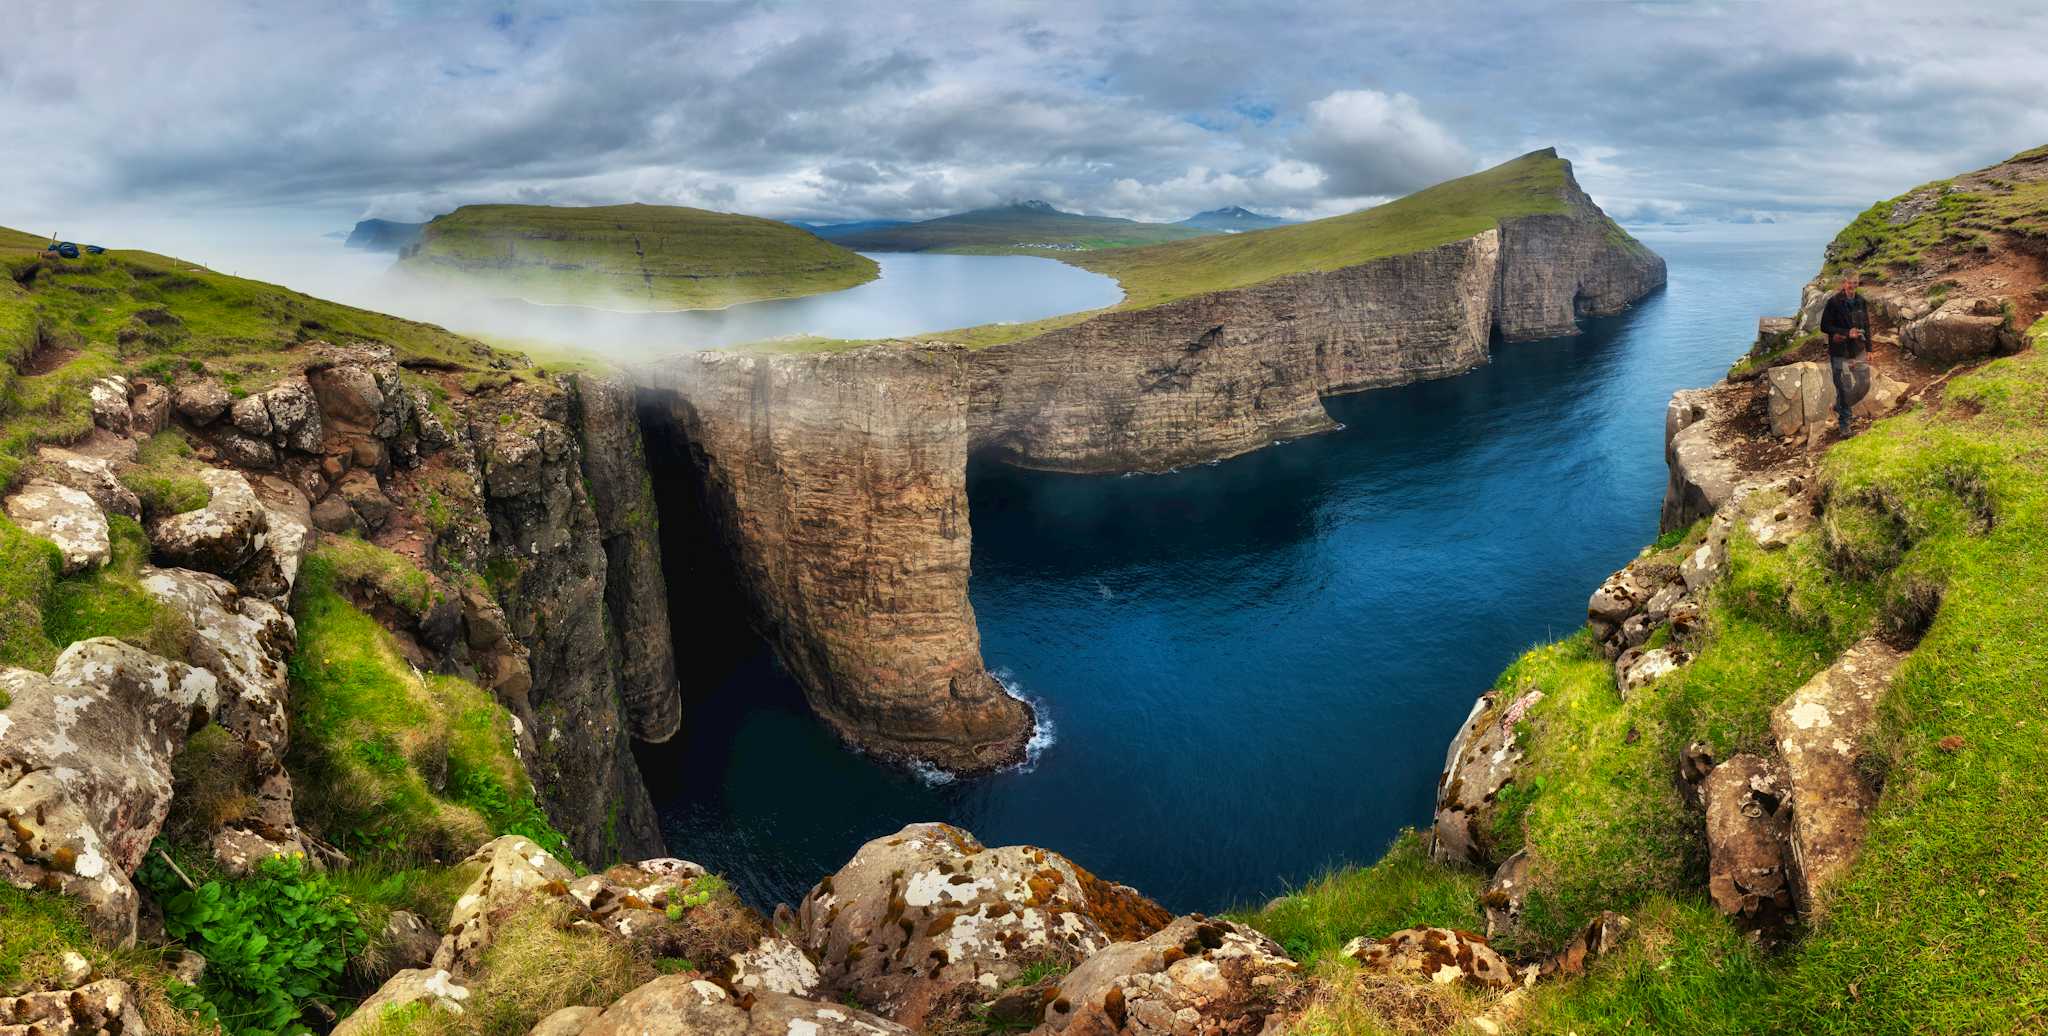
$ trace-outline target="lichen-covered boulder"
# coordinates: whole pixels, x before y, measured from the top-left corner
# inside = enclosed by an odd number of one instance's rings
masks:
[[[787,939],[776,936],[763,936],[754,948],[731,956],[732,971],[728,979],[734,988],[745,991],[763,991],[805,996],[815,993],[821,985],[821,976],[816,966],[797,945]]]
[[[1143,939],[1171,920],[1162,908],[1130,888],[1103,881],[1059,854],[1020,845],[989,850],[962,829],[943,824],[912,824],[893,835],[867,842],[848,864],[814,888],[797,909],[797,938],[819,961],[825,989],[834,996],[849,995],[903,1024],[918,1027],[927,1011],[956,986],[971,985],[992,994],[1034,961],[1078,962],[1112,942]]]
[[[1754,755],[1742,754],[1713,767],[1700,784],[1709,859],[1709,893],[1717,908],[1751,931],[1774,932],[1791,919],[1795,911],[1789,842],[1790,812],[1782,776],[1775,765]]]
[[[183,569],[144,568],[140,581],[146,591],[187,620],[194,632],[186,639],[184,661],[212,673],[220,685],[219,722],[246,747],[241,760],[248,769],[240,783],[254,792],[245,815],[229,819],[214,839],[215,859],[232,874],[248,874],[266,857],[304,852],[296,822],[293,787],[282,762],[288,747],[287,707],[290,657],[297,643],[293,619],[269,600],[243,595],[233,584],[215,575]]]
[[[153,556],[163,567],[193,569],[233,580],[242,591],[282,602],[289,596],[310,541],[309,525],[286,511],[268,506],[256,493],[246,477],[239,471],[209,468],[199,473],[213,494],[205,507],[160,519],[152,529]]]
[[[130,404],[130,421],[131,433],[138,438],[146,438],[164,430],[168,426],[172,409],[171,393],[164,387],[154,381],[138,380],[132,390]]]
[[[905,1036],[911,1031],[856,1008],[768,992],[737,998],[715,983],[687,973],[658,978],[628,993],[579,1030],[581,1036],[644,1036],[669,1033],[702,1036]]]
[[[1782,437],[1804,436],[1813,441],[1837,423],[1835,408],[1838,396],[1831,367],[1827,361],[1808,361],[1771,368],[1768,375],[1767,417],[1772,434]],[[1852,365],[1853,395],[1852,412],[1861,417],[1879,417],[1890,413],[1909,386],[1862,361]]]
[[[1487,939],[1496,940],[1520,933],[1521,920],[1525,913],[1527,895],[1533,886],[1531,859],[1525,849],[1511,855],[1494,871],[1482,896],[1482,903],[1487,920]]]
[[[227,412],[234,401],[228,391],[219,381],[209,377],[180,382],[174,393],[173,405],[178,414],[196,426],[209,425]]]
[[[1621,698],[1625,701],[1657,680],[1682,668],[1690,659],[1689,653],[1680,646],[1669,644],[1646,650],[1632,649],[1622,654],[1616,663],[1616,684]]]
[[[82,899],[96,930],[107,940],[124,945],[134,942],[138,898],[129,878],[163,824],[172,795],[171,760],[191,732],[210,719],[218,702],[217,682],[211,673],[159,657],[110,637],[75,642],[60,655],[48,677],[25,669],[0,669],[0,687],[13,703],[0,713],[0,878],[21,887],[51,887]]]
[[[1862,846],[1877,792],[1864,777],[1858,761],[1869,748],[1865,739],[1876,723],[1878,705],[1906,654],[1872,636],[1850,647],[1831,665],[1801,686],[1773,711],[1770,724],[1781,756],[1791,809],[1791,844],[1796,865],[1796,889],[1801,910],[1812,914],[1824,889],[1847,869]]]
[[[129,432],[132,418],[129,403],[129,385],[126,378],[118,375],[104,378],[91,384],[87,389],[94,425],[117,436],[125,436]]]
[[[10,997],[0,997],[0,1034],[7,1036],[148,1036],[149,1031],[142,1019],[131,987],[124,981],[104,979],[74,989],[32,993]]]
[[[1481,937],[1475,934],[1446,928],[1429,927],[1400,930],[1378,940],[1361,937],[1353,940],[1340,951],[1372,970],[1440,984],[1459,983],[1483,989],[1509,989],[1522,983],[1522,976]]]
[[[261,397],[269,416],[273,441],[282,447],[308,454],[319,453],[324,441],[324,431],[321,411],[314,392],[304,377],[293,377],[283,381],[263,393]]]
[[[1439,781],[1431,841],[1431,856],[1440,862],[1488,865],[1491,861],[1490,829],[1496,795],[1513,778],[1524,756],[1516,741],[1514,728],[1543,697],[1543,692],[1531,689],[1504,703],[1497,691],[1481,695],[1450,745]]]
[[[85,493],[106,513],[141,519],[140,499],[120,481],[108,460],[45,445],[36,452],[36,478],[68,487]]]
[[[1254,1034],[1275,1031],[1282,990],[1292,982],[1298,967],[1277,944],[1252,929],[1226,921],[1192,915],[1179,918],[1143,940],[1117,943],[1095,954],[1057,982],[1042,1008],[1042,1023],[1034,1033],[1091,1036],[1126,1033],[1154,1036],[1207,1036],[1211,1034]]]
[[[483,864],[483,869],[457,901],[432,966],[461,975],[469,974],[494,939],[496,926],[534,891],[551,886],[566,896],[568,883],[576,878],[573,872],[530,839],[516,835],[505,835],[486,843],[464,862]]]
[[[362,1002],[352,1014],[335,1026],[330,1036],[355,1036],[360,1033],[378,1033],[380,1022],[388,1012],[416,1004],[426,1004],[428,1009],[461,1015],[472,993],[460,980],[445,969],[433,968],[416,968],[402,971],[391,977],[370,997]]]
[[[104,565],[110,557],[111,545],[109,525],[99,505],[85,492],[49,481],[35,481],[5,500],[5,510],[9,518],[25,531],[55,543],[61,552],[63,569],[67,574],[85,571]]]

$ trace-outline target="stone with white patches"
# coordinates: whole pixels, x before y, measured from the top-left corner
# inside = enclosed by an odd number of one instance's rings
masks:
[[[1522,976],[1478,935],[1445,928],[1428,927],[1405,929],[1376,940],[1362,937],[1351,941],[1340,951],[1369,969],[1441,984],[1462,984],[1476,988],[1502,990],[1519,984]]]
[[[77,988],[35,992],[17,996],[0,996],[0,1034],[28,1036],[148,1036],[148,1030],[141,1017],[132,988],[125,982],[113,978],[86,984],[71,983]]]
[[[1431,841],[1431,854],[1438,861],[1486,865],[1492,856],[1489,841],[1493,811],[1500,789],[1513,780],[1524,756],[1516,741],[1515,725],[1526,720],[1543,699],[1543,693],[1532,689],[1507,700],[1493,690],[1481,695],[1450,745],[1439,781]]]
[[[756,992],[747,1000],[736,1000],[714,984],[686,974],[662,976],[630,992],[578,1029],[580,1036],[644,1036],[651,1033],[685,1033],[694,1036],[907,1036],[910,1030],[860,1010],[774,992]]]
[[[1864,736],[1875,727],[1878,706],[1906,655],[1873,636],[1850,647],[1834,663],[1794,691],[1772,714],[1772,729],[1782,761],[1791,815],[1790,838],[1799,908],[1811,921],[1822,905],[1822,892],[1847,869],[1862,846],[1877,793],[1858,770]]]
[[[126,945],[134,941],[138,898],[128,879],[162,825],[171,799],[170,762],[191,731],[215,713],[220,693],[212,673],[159,657],[110,637],[76,642],[61,654],[48,676],[21,669],[0,670],[0,687],[12,700],[0,733],[0,878],[19,886],[49,886],[82,899],[95,930],[110,942]]]
[[[558,885],[566,893],[567,883],[575,878],[574,873],[526,837],[506,834],[484,845],[463,862],[483,864],[482,870],[461,897],[450,917],[446,932],[434,956],[433,967],[464,976],[473,970],[494,938],[496,925],[518,903],[545,886]]]
[[[46,445],[36,450],[35,478],[68,487],[86,493],[106,513],[141,519],[140,499],[120,481],[108,460]]]
[[[33,481],[5,501],[5,511],[10,519],[28,533],[50,540],[61,551],[63,571],[69,575],[105,565],[110,556],[111,544],[108,522],[99,505],[85,492],[52,482]]]
[[[460,980],[445,969],[433,968],[416,968],[402,971],[393,976],[332,1030],[331,1036],[351,1036],[378,1031],[380,1021],[390,1012],[415,1004],[425,1004],[429,1010],[458,1015],[464,1013],[464,1005],[472,993]]]
[[[730,957],[733,967],[730,979],[735,988],[807,996],[819,989],[821,978],[816,966],[797,945],[785,938],[772,936],[762,938],[755,948]]]
[[[1196,915],[1179,918],[1144,940],[1117,943],[1099,952],[1058,980],[1034,1033],[1043,1036],[1057,1033],[1088,1034],[1120,1032],[1153,1036],[1198,1036],[1211,1033],[1285,1032],[1288,1019],[1279,1014],[1274,989],[1292,980],[1299,967],[1269,938],[1247,927]]]

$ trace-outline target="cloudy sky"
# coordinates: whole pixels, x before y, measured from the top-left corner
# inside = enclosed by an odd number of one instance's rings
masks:
[[[239,0],[10,0],[0,41],[0,224],[35,229],[166,218],[340,230],[367,214],[415,220],[470,201],[661,202],[802,218],[920,217],[1031,196],[1073,209],[1160,220],[1232,203],[1299,217],[1346,211],[1543,146],[1557,145],[1608,210],[1629,222],[1834,218],[1927,179],[1985,164],[2048,140],[2048,5],[2028,2],[1497,2],[1117,4],[875,0],[817,2],[243,2]]]

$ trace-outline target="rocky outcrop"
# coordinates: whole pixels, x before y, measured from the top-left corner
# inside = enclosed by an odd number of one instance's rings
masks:
[[[1808,361],[1777,366],[1769,370],[1768,422],[1772,434],[1782,437],[1801,436],[1813,445],[1836,424],[1837,393],[1829,364],[1824,361]],[[1876,417],[1890,413],[1909,386],[1864,362],[1853,366],[1854,385],[1852,411],[1860,417]]]
[[[818,959],[824,988],[834,995],[849,995],[914,1029],[959,986],[991,996],[1036,961],[1073,965],[1113,942],[1144,939],[1169,921],[1164,910],[1133,890],[1100,879],[1058,854],[1030,847],[985,848],[968,833],[945,824],[918,824],[865,844],[848,864],[814,888],[797,909],[797,938]]]
[[[0,997],[0,1034],[26,1036],[148,1036],[149,1030],[143,1021],[132,989],[127,983],[113,979],[103,979],[75,989],[33,993],[12,997]]]
[[[1348,943],[1341,952],[1369,969],[1439,984],[1460,984],[1481,989],[1506,990],[1521,983],[1517,970],[1482,938],[1474,934],[1446,928],[1408,928],[1378,939],[1361,937]]]
[[[213,674],[150,654],[113,638],[97,638],[72,644],[58,658],[49,676],[22,669],[0,669],[0,689],[12,702],[0,716],[0,878],[18,886],[57,889],[80,898],[97,933],[120,946],[134,943],[139,897],[129,879],[165,820],[172,794],[171,760],[190,733],[211,718],[220,696]]]
[[[1723,400],[1711,390],[1678,390],[1667,405],[1665,436],[1668,479],[1659,528],[1666,532],[1682,528],[1718,510],[1729,499],[1741,479],[1741,467],[1726,445],[1730,438],[1723,427],[1736,417],[1729,412]]]
[[[1514,727],[1545,695],[1532,689],[1506,699],[1495,690],[1480,696],[1451,744],[1439,780],[1430,851],[1439,862],[1484,865],[1491,863],[1491,829],[1498,792],[1512,780],[1523,757]]]
[[[1020,760],[1032,729],[1032,712],[987,673],[966,591],[970,553],[965,487],[967,440],[965,352],[958,349],[878,346],[837,353],[775,357],[709,351],[671,361],[645,373],[656,433],[688,441],[710,513],[751,603],[755,624],[804,688],[814,709],[846,742],[886,757],[927,760],[953,772],[979,773]]]
[[[911,1031],[855,1007],[809,1000],[772,992],[737,997],[715,983],[685,973],[661,977],[631,992],[575,1031],[582,1036],[641,1036],[652,1033],[684,1033],[699,1036],[907,1036]],[[567,1034],[571,1029],[562,1027],[549,1031]]]
[[[2013,352],[2024,346],[2024,336],[1999,301],[1991,298],[1957,296],[1945,300],[1930,313],[1902,326],[1899,332],[1900,346],[1907,352],[1928,362],[1945,365]]]
[[[1792,862],[1787,843],[1790,810],[1782,775],[1773,762],[1745,753],[1714,767],[1701,783],[1700,791],[1705,817],[1705,834],[1709,860],[1709,893],[1717,908],[1751,931],[1774,933],[1794,917]]]

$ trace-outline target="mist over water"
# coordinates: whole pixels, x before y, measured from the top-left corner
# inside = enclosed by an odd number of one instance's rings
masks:
[[[1590,323],[1578,337],[1498,346],[1493,364],[1461,377],[1330,400],[1344,430],[1165,476],[1066,476],[974,465],[969,485],[974,548],[971,590],[988,663],[1049,712],[1054,738],[1031,771],[935,785],[845,751],[806,710],[800,693],[765,650],[693,687],[685,631],[678,652],[691,702],[676,740],[639,752],[672,851],[726,874],[753,903],[793,902],[868,839],[924,819],[961,823],[988,843],[1045,845],[1184,912],[1258,902],[1339,863],[1371,861],[1403,826],[1425,826],[1447,742],[1477,696],[1521,650],[1577,628],[1591,587],[1654,537],[1665,474],[1660,435],[1670,391],[1712,382],[1752,340],[1757,316],[1790,313],[1827,235],[1766,228],[1644,238],[1670,261],[1670,287],[1623,315]]]

